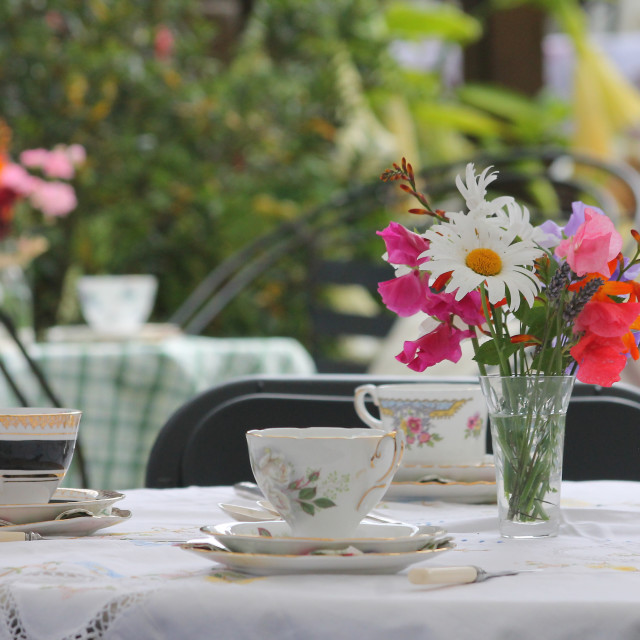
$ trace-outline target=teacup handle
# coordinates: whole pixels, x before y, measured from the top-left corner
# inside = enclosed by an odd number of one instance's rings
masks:
[[[367,396],[370,395],[377,407],[379,404],[376,385],[371,384],[366,384],[356,387],[354,394],[354,404],[356,413],[361,420],[371,428],[384,429],[382,421],[370,414],[366,407],[365,402]]]
[[[378,478],[373,486],[365,492],[358,503],[357,508],[359,509],[365,498],[374,490],[385,486],[388,476],[395,474],[401,462],[404,451],[404,440],[397,431],[392,431],[386,433],[379,442],[374,455],[371,460],[371,466],[375,467],[376,460],[381,457],[380,448],[385,440],[389,437],[393,438],[394,442],[394,452],[392,460],[388,468],[381,477]]]

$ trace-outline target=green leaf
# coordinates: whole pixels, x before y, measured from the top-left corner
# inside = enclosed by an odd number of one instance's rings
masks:
[[[521,348],[523,345],[513,344],[509,342],[501,343],[500,353],[501,357],[499,355],[498,349],[494,340],[490,340],[480,345],[474,358],[473,359],[478,362],[487,365],[498,365],[501,363],[501,359],[507,359]]]
[[[312,471],[308,476],[308,480],[309,482],[313,482],[317,481],[320,475],[320,472],[318,471]]]
[[[308,487],[300,490],[299,495],[299,500],[311,500],[315,497],[317,490],[315,487]]]
[[[327,498],[319,498],[315,500],[314,499],[314,503],[318,508],[322,508],[322,509],[331,507],[336,506],[334,502],[331,500]]]
[[[437,4],[433,3],[426,6],[422,6],[401,2],[393,2],[386,13],[386,21],[389,29],[395,37],[407,40],[421,40],[427,37],[435,37],[450,41],[467,44],[479,38],[482,32],[482,28],[478,20],[451,5]]]
[[[310,515],[314,515],[315,513],[315,508],[313,504],[309,502],[300,502],[300,505],[303,511]]]

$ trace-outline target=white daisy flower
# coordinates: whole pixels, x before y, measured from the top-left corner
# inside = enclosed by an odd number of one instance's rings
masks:
[[[454,222],[462,216],[468,216],[477,219],[495,216],[501,217],[501,213],[503,208],[514,201],[511,196],[501,196],[491,201],[486,201],[487,186],[497,178],[498,172],[488,173],[492,167],[487,167],[480,175],[476,176],[473,163],[469,163],[466,168],[466,185],[460,174],[456,178],[456,186],[463,197],[469,211],[466,215],[461,212],[447,214],[449,219]]]
[[[531,307],[541,285],[533,270],[535,259],[542,255],[542,251],[530,240],[515,241],[518,229],[502,229],[492,225],[479,225],[469,219],[465,225],[461,220],[453,224],[437,224],[423,234],[430,242],[430,248],[422,254],[431,259],[420,267],[429,271],[434,279],[445,273],[453,272],[445,290],[448,293],[454,293],[457,300],[485,283],[490,304],[497,304],[508,294],[508,307],[513,311],[517,310],[523,297]]]

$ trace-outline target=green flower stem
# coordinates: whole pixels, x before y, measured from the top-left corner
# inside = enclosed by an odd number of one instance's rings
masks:
[[[487,322],[492,339],[499,345],[502,341],[503,336],[498,337],[498,328],[491,320],[491,314],[489,309],[489,305],[484,284],[480,286],[480,289],[483,313]],[[500,362],[500,370],[503,375],[507,376],[511,375],[511,370],[508,359],[503,356],[502,349],[498,346],[497,351]],[[499,314],[495,314],[495,308],[493,317],[497,326],[499,323]]]

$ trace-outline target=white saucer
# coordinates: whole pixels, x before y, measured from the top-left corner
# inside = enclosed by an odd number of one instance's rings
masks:
[[[260,576],[307,573],[340,573],[383,574],[396,573],[413,564],[434,558],[456,546],[449,542],[441,548],[399,553],[366,553],[355,555],[290,555],[238,553],[222,550],[210,543],[200,540],[178,545],[183,549],[201,556],[211,561],[223,564],[229,569]]]
[[[319,550],[337,550],[353,547],[365,553],[383,553],[416,551],[422,549],[438,537],[443,537],[447,533],[438,527],[422,528],[408,524],[360,523],[352,538],[310,538],[292,537],[289,525],[283,521],[265,521],[256,523],[250,522],[241,522],[201,527],[201,531],[213,537],[226,548],[234,552],[256,554],[303,555]]]
[[[394,482],[418,481],[425,476],[436,476],[455,481],[465,482],[486,481],[495,482],[495,466],[493,460],[493,456],[487,456],[483,462],[475,464],[455,464],[419,465],[401,464],[394,476]]]
[[[85,509],[97,515],[109,515],[112,505],[126,496],[116,491],[66,488],[59,488],[55,492],[50,502],[45,504],[11,505],[0,505],[0,519],[15,524],[24,524],[54,520],[59,515],[63,512],[73,508]]]
[[[388,501],[405,501],[418,500],[439,501],[474,504],[493,503],[497,502],[497,487],[495,482],[482,481],[474,482],[450,482],[446,483],[432,482],[392,482],[382,499]]]
[[[91,517],[87,516],[60,520],[53,520],[16,525],[4,526],[0,527],[0,531],[34,532],[44,536],[67,536],[76,537],[89,535],[97,531],[123,522],[131,518],[131,511],[112,508],[111,515],[99,515]]]

